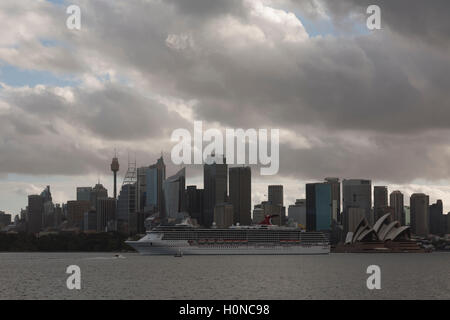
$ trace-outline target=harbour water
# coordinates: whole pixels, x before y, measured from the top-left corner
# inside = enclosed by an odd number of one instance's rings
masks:
[[[450,253],[410,254],[340,254],[301,256],[185,256],[181,258],[170,256],[142,256],[132,253],[125,253],[118,257],[113,253],[0,253],[0,299],[208,299],[396,299],[450,299]],[[67,277],[66,269],[69,265],[78,265],[81,270],[81,290],[68,290],[66,284]],[[366,272],[368,265],[378,265],[381,270],[381,290],[369,290],[365,284],[369,276]]]

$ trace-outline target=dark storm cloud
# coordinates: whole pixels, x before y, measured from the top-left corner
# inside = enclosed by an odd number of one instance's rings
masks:
[[[449,128],[449,123],[445,120],[450,114],[448,93],[450,66],[448,54],[437,47],[422,43],[412,43],[405,32],[398,36],[385,30],[354,38],[328,38],[311,39],[303,43],[290,43],[270,33],[278,25],[272,21],[252,20],[250,13],[236,19],[243,27],[251,26],[263,31],[268,40],[261,42],[248,41],[238,32],[230,38],[222,38],[216,24],[197,18],[195,24],[189,17],[195,12],[218,20],[223,19],[221,12],[233,17],[234,7],[243,9],[242,2],[214,2],[194,11],[199,2],[188,3],[180,1],[173,3],[177,8],[175,16],[164,4],[150,3],[147,12],[132,4],[119,13],[106,3],[89,3],[86,20],[90,27],[87,37],[79,40],[78,47],[90,46],[113,64],[135,69],[144,75],[156,92],[199,101],[195,108],[197,118],[219,122],[232,126],[272,125],[293,127],[311,123],[338,130],[353,129],[373,131],[416,132],[437,128]],[[327,9],[336,19],[345,17],[364,8],[349,1],[340,5],[329,1]],[[168,47],[166,41],[169,34],[179,35],[184,33],[192,38],[192,49],[189,42],[184,50],[175,50]],[[399,20],[405,19],[405,13],[393,7],[391,15],[399,15]],[[116,23],[119,18],[124,21],[138,20],[140,24]],[[103,12],[93,19],[93,12]],[[241,48],[235,44],[241,41],[245,43]],[[427,20],[424,29],[433,22]],[[435,12],[427,7],[424,12]]]
[[[415,52],[410,53],[411,47],[403,42],[398,43],[391,37],[371,36],[359,39],[317,39],[293,52],[294,48],[281,45],[275,49],[268,49],[262,52],[256,47],[243,51],[239,56],[213,55],[203,63],[208,63],[221,78],[215,82],[208,81],[203,87],[199,82],[203,79],[195,79],[181,87],[195,96],[203,97],[197,107],[197,114],[211,120],[219,120],[230,125],[242,124],[247,121],[250,127],[256,124],[282,124],[290,126],[313,123],[325,125],[330,128],[341,129],[379,130],[397,132],[416,132],[436,128],[450,128],[450,124],[446,120],[450,115],[450,103],[446,88],[449,83],[450,60],[447,56],[440,54],[428,54],[427,48],[415,48]],[[417,82],[425,82],[425,87],[418,87]],[[266,119],[261,119],[260,114],[266,115]],[[211,98],[211,92],[217,93]]]
[[[106,139],[129,140],[137,140],[149,138],[164,138],[170,136],[173,128],[186,127],[187,123],[177,113],[168,111],[166,107],[154,100],[142,96],[135,92],[130,92],[129,88],[124,88],[113,86],[91,94],[80,91],[79,102],[80,108],[76,112],[80,124],[85,124],[92,132],[101,136]]]
[[[245,1],[168,0],[161,2],[128,1],[124,6],[112,1],[78,1],[83,9],[83,22],[87,32],[68,36],[80,64],[80,73],[96,72],[103,67],[126,75],[141,90],[133,90],[122,84],[92,92],[90,88],[73,89],[75,107],[50,91],[23,97],[19,92],[8,100],[17,109],[39,119],[36,136],[52,137],[51,130],[62,130],[49,125],[62,120],[107,142],[118,140],[137,141],[147,138],[169,138],[171,128],[192,127],[155,101],[143,96],[141,92],[193,102],[194,118],[229,127],[256,128],[282,128],[300,137],[311,135],[307,128],[314,127],[316,136],[305,149],[296,149],[286,141],[282,141],[280,175],[316,179],[325,175],[384,179],[388,181],[407,182],[419,178],[428,179],[449,178],[447,155],[450,108],[450,76],[448,2],[444,1],[318,1]],[[320,20],[318,12],[321,2],[337,30],[344,27],[354,31],[355,23],[365,24],[367,4],[380,4],[383,30],[368,33],[310,38],[301,38],[302,27],[293,15],[281,10],[284,3],[300,10],[310,10],[309,14]],[[16,115],[11,124],[22,134],[15,140],[13,131],[3,136],[3,143],[7,140],[30,146],[30,142],[22,136],[34,134],[27,122]],[[152,146],[151,157],[169,147]],[[44,57],[45,65],[51,65],[52,58]],[[360,136],[364,143],[352,140]],[[148,156],[145,150],[138,158]],[[56,148],[59,143],[49,140]]]
[[[101,89],[87,91],[67,88],[61,92],[51,87],[43,87],[39,89],[21,89],[7,88],[3,93],[3,100],[9,107],[0,111],[0,173],[81,175],[96,172],[108,172],[108,165],[114,149],[129,143],[129,147],[119,150],[124,160],[128,153],[132,160],[135,156],[143,166],[153,161],[164,148],[152,148],[152,143],[156,143],[160,140],[167,140],[174,128],[188,126],[176,113],[168,111],[166,107],[153,100],[114,85],[108,85]]]
[[[66,94],[74,97],[67,99],[50,88],[38,91],[28,90],[23,91],[13,90],[6,98],[14,107],[12,112],[20,110],[26,115],[33,115],[44,123],[49,124],[58,120],[63,120],[76,127],[88,129],[94,135],[109,140],[121,140],[125,141],[167,137],[173,128],[186,127],[187,123],[176,112],[169,112],[166,107],[154,100],[143,96],[129,88],[111,84],[99,90],[88,91],[79,89],[67,90]],[[22,133],[31,130],[26,125],[18,119],[16,114],[16,129]]]
[[[380,133],[368,138],[367,143],[359,144],[352,142],[352,138],[327,136],[324,143],[311,148],[295,149],[288,145],[280,145],[280,175],[307,180],[314,180],[319,181],[328,176],[334,176],[346,178],[365,178],[399,184],[407,184],[416,179],[436,181],[450,177],[450,156],[446,150],[448,139],[442,132],[425,134],[421,136],[393,136]],[[349,134],[353,137],[358,136],[358,131]]]

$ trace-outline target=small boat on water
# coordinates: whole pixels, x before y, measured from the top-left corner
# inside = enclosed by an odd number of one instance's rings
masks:
[[[178,253],[173,256],[175,257],[183,257],[183,255],[181,249],[177,252]]]

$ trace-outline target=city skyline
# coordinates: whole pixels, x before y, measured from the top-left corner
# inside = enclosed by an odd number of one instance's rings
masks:
[[[359,179],[344,179],[327,177],[320,181],[310,182],[305,184],[305,194],[295,198],[294,202],[285,202],[285,199],[293,197],[285,194],[283,185],[266,185],[267,191],[263,199],[259,199],[255,200],[251,191],[253,183],[251,176],[251,166],[228,166],[224,157],[224,164],[219,164],[218,170],[214,168],[218,164],[204,164],[204,181],[210,179],[211,172],[222,172],[221,166],[226,172],[226,176],[220,178],[226,184],[223,198],[217,201],[209,200],[214,202],[213,206],[224,203],[244,203],[244,216],[248,215],[245,211],[249,210],[248,214],[254,219],[251,212],[262,204],[266,202],[286,208],[295,205],[300,200],[306,200],[308,196],[308,186],[315,186],[329,185],[328,195],[323,199],[323,204],[329,202],[329,216],[331,220],[343,222],[342,217],[348,214],[346,207],[355,207],[364,210],[363,216],[373,223],[387,212],[382,210],[384,208],[390,208],[391,217],[405,224],[405,218],[403,210],[397,211],[395,206],[408,207],[412,205],[409,202],[410,196],[425,195],[427,198],[427,208],[437,206],[433,202],[440,203],[441,212],[445,215],[450,213],[444,210],[442,199],[431,200],[428,194],[421,192],[415,192],[410,195],[406,194],[401,190],[392,189],[388,186],[374,184],[371,180]],[[166,169],[162,153],[154,164],[148,164],[145,166],[137,166],[135,162],[129,162],[129,166],[126,170],[126,174],[121,184],[122,188],[118,188],[119,192],[119,197],[123,189],[129,184],[133,184],[136,189],[135,193],[144,192],[148,194],[152,193],[159,188],[157,184],[149,186],[150,181],[150,177],[147,172],[139,173],[143,170],[150,170],[158,168],[161,162],[162,166],[161,169],[164,176],[166,173]],[[173,212],[169,216],[175,217],[177,212],[188,212],[187,205],[188,192],[190,188],[194,188],[203,191],[204,185],[196,185],[185,183],[189,180],[186,174],[186,167],[182,166],[175,175],[167,177],[161,181],[162,193],[166,193],[164,186],[177,181],[182,174],[182,183],[178,188],[182,188],[177,191],[181,198],[175,199],[177,208],[167,209],[167,206],[171,206],[167,201],[169,195],[165,195],[166,198],[163,211],[166,216],[169,211]],[[75,193],[75,197],[61,202],[57,200],[52,202],[56,205],[65,204],[76,201],[90,201],[96,206],[97,198],[104,199],[109,199],[117,201],[110,192],[116,188],[113,182],[111,190],[103,186],[99,178],[93,188],[86,184],[82,186],[73,186]],[[144,195],[144,201],[137,195],[135,200],[136,208],[136,212],[143,212],[148,210],[152,207],[159,208],[155,211],[162,211],[156,203],[160,197],[155,193],[151,201]],[[50,201],[55,200],[50,191],[50,185],[47,185],[42,192],[38,192],[34,194],[28,194],[26,198],[35,197],[41,197],[46,194],[50,194]],[[236,177],[245,172],[247,177],[242,181],[238,182]],[[359,200],[355,203],[355,199],[348,201],[352,194],[356,194]],[[235,219],[239,220],[239,212],[243,209],[235,209]],[[333,196],[333,184],[337,184],[337,194]],[[214,193],[217,187],[213,187],[211,183],[209,183],[210,192]],[[112,172],[109,178],[116,182],[115,172]],[[250,202],[250,208],[246,207],[246,197]],[[211,217],[210,217],[206,225],[212,224]],[[116,154],[112,160],[119,162]],[[244,190],[240,185],[246,180]],[[136,176],[130,180],[129,174]],[[311,196],[312,201],[315,201],[316,196]],[[144,184],[142,185],[140,174],[143,178]],[[208,201],[204,201],[206,209]],[[148,204],[155,200],[155,204]],[[311,208],[316,205],[310,204]],[[206,214],[208,217],[212,212]],[[178,201],[182,201],[182,203],[178,204]],[[146,204],[139,205],[140,202]],[[13,220],[16,215],[12,215]],[[0,210],[0,212],[9,213]],[[235,178],[231,178],[234,174]],[[402,199],[400,203],[398,199]],[[287,215],[287,211],[283,213]],[[314,227],[310,227],[315,229],[315,222]]]
[[[20,202],[25,204],[19,208],[17,212],[11,211],[1,207],[0,210],[12,215],[13,218],[20,215],[20,210],[25,208],[27,203],[26,196],[40,194],[49,184],[52,188],[53,202],[59,204],[66,203],[72,200],[76,200],[78,189],[88,188],[92,189],[97,184],[102,184],[108,191],[108,196],[113,197],[114,184],[113,183],[113,173],[110,171],[109,175],[98,176],[90,183],[86,183],[78,185],[73,185],[67,184],[65,187],[72,190],[72,194],[63,198],[55,196],[62,193],[57,189],[58,183],[53,184],[44,182],[35,185],[34,192],[26,193],[24,199]],[[405,206],[409,206],[410,195],[417,193],[424,193],[430,197],[429,203],[432,204],[439,200],[443,201],[443,214],[450,213],[450,203],[446,204],[446,201],[442,198],[435,198],[431,196],[426,191],[417,188],[411,189],[410,193],[401,189],[398,185],[387,185],[376,183],[369,178],[367,180],[371,181],[371,191],[372,196],[371,203],[372,209],[374,209],[375,203],[375,187],[387,187],[388,197],[388,204],[391,193],[395,191],[399,191],[403,194]],[[292,193],[292,189],[287,192],[283,192],[284,207],[295,204],[296,200],[301,199],[306,199],[306,185],[313,183],[323,183],[324,177],[314,180],[307,181],[303,184],[298,184],[295,188],[305,191],[298,193]],[[251,182],[252,191],[251,196],[251,212],[256,205],[268,200],[269,195],[267,187],[274,184],[263,181],[255,183],[260,186],[263,190],[255,195],[253,192],[255,181],[252,175]],[[187,172],[185,186],[195,186],[199,189],[204,189],[203,176],[191,178]],[[118,178],[117,182],[118,188],[118,195],[127,169],[127,163],[121,163],[121,168],[118,174]],[[156,160],[145,165],[137,165],[137,168],[144,167],[152,167],[158,158],[154,158]],[[341,193],[343,192],[342,182],[345,180],[355,180],[352,179],[337,177],[340,181],[341,189]],[[179,170],[174,165],[175,170],[173,173],[169,172],[166,176],[172,176]],[[234,165],[236,166],[228,166],[227,173],[230,168],[241,168],[242,166]],[[193,166],[182,166],[188,173],[188,168]],[[251,170],[253,175],[253,166],[248,166]],[[282,184],[278,184],[281,186],[286,190],[286,186]],[[342,203],[339,211],[343,211]],[[229,173],[228,177],[227,189],[229,182]],[[343,195],[341,194],[341,202]],[[108,163],[106,166],[109,169]],[[445,210],[448,206],[448,211]],[[203,165],[201,167],[203,171]]]

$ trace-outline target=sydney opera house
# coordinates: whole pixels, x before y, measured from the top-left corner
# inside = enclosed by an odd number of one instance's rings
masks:
[[[410,240],[410,226],[403,226],[397,221],[391,221],[391,214],[389,213],[384,215],[380,218],[376,222],[372,228],[365,217],[361,221],[354,232],[350,232],[347,234],[346,243],[347,244],[359,242],[378,241],[387,241]]]
[[[423,252],[423,250],[415,241],[411,240],[410,226],[403,226],[397,221],[391,221],[391,215],[389,212],[378,219],[373,226],[370,226],[366,218],[363,217],[353,232],[348,232],[345,240],[345,244],[337,247],[335,252]]]

